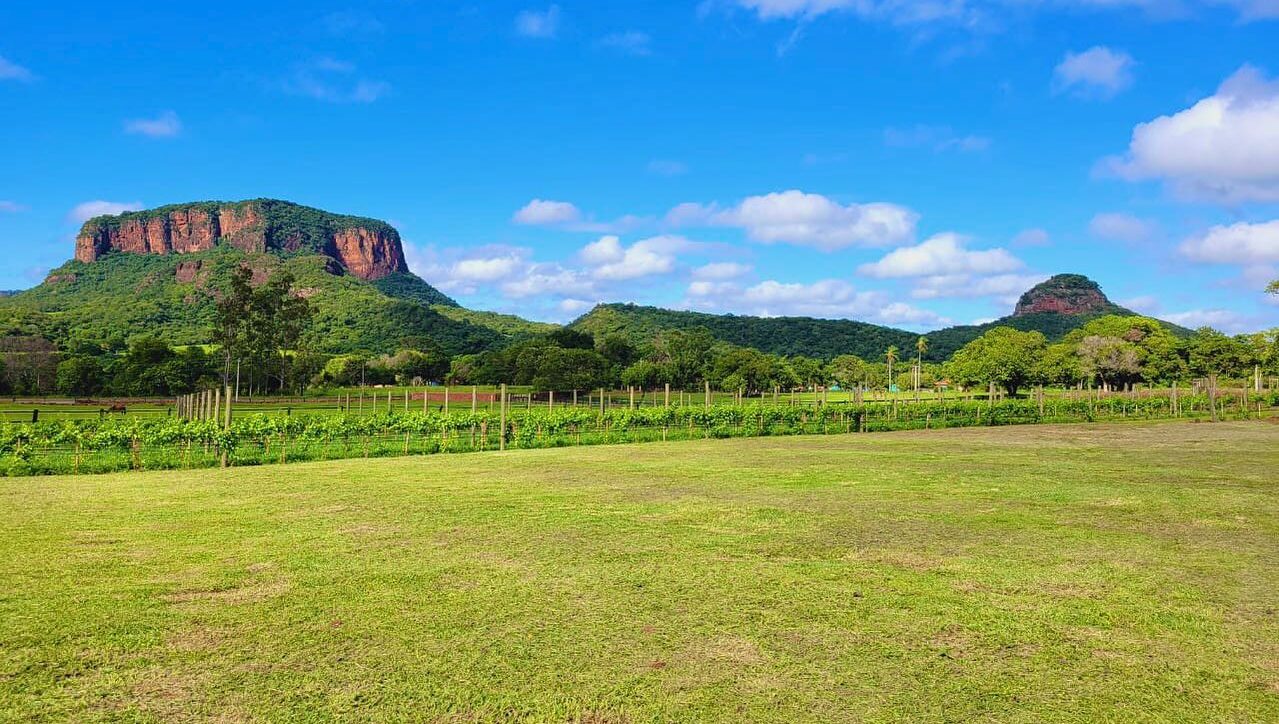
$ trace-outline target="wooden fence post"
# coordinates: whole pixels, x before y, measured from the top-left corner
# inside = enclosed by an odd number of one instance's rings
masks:
[[[499,450],[504,452],[505,446],[505,439],[507,412],[507,386],[503,383],[500,388],[500,419],[499,442]]]
[[[705,396],[704,407],[709,407],[711,400],[711,395],[709,381],[704,381],[705,387]]]
[[[664,405],[666,408],[670,408],[670,384],[665,382],[664,393]]]

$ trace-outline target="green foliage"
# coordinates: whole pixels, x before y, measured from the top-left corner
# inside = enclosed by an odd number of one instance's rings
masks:
[[[125,355],[112,366],[110,371],[112,376],[111,391],[117,394],[132,396],[165,396],[188,393],[213,381],[218,375],[217,360],[211,357],[200,347],[189,347],[177,352],[159,337],[145,336],[134,340]]]
[[[913,346],[917,334],[852,320],[832,320],[797,317],[765,318],[669,310],[630,304],[609,304],[598,306],[569,326],[590,333],[598,340],[612,334],[624,335],[633,345],[643,346],[663,331],[685,331],[697,328],[705,329],[715,340],[778,355],[802,355],[824,359],[847,353],[867,357],[876,356],[889,345]]]
[[[444,313],[448,311],[457,310],[464,312],[455,301],[410,272],[396,272],[370,283],[388,297],[419,302],[424,306],[445,308],[437,311]]]
[[[98,357],[86,356],[78,356],[68,358],[60,362],[57,369],[57,391],[65,395],[81,397],[96,395],[102,392],[106,384],[106,374],[102,363]]]
[[[289,378],[288,370],[291,358],[287,353],[297,347],[303,331],[313,312],[311,305],[304,297],[295,293],[293,275],[287,270],[278,271],[256,290],[252,285],[253,271],[241,265],[232,272],[230,283],[216,303],[216,338],[223,360],[223,384],[230,382],[234,362],[238,369],[244,361],[252,374],[250,390],[256,381],[266,389],[265,381],[272,378],[278,381],[278,389],[283,389]]]
[[[0,424],[0,475],[12,475],[209,466],[217,464],[222,452],[235,464],[255,464],[279,460],[269,452],[291,441],[290,460],[369,455],[370,445],[392,443],[378,454],[493,448],[505,436],[508,447],[524,448],[689,437],[727,437],[842,433],[946,427],[991,426],[1052,422],[1166,418],[1174,414],[1169,397],[1078,399],[1060,397],[1043,401],[1007,399],[996,402],[969,400],[941,400],[899,405],[881,403],[796,406],[759,403],[628,408],[538,407],[508,409],[505,429],[498,410],[396,411],[366,415],[302,414],[290,416],[245,415],[235,418],[229,430],[214,422],[173,418],[109,417],[95,420]],[[1206,415],[1208,397],[1185,395],[1179,400],[1184,414]],[[1279,405],[1279,393],[1249,396],[1248,404]],[[572,356],[586,351],[547,347]],[[81,465],[87,454],[96,462]]]
[[[956,382],[966,386],[994,383],[1014,395],[1021,388],[1033,380],[1040,359],[1047,345],[1044,335],[1038,332],[1024,332],[1008,327],[996,327],[965,346],[955,354],[946,368]]]
[[[315,309],[300,338],[305,347],[325,353],[394,352],[403,336],[429,336],[451,355],[501,347],[509,339],[507,334],[465,319],[455,321],[418,301],[387,296],[371,282],[330,273],[328,257],[302,253],[294,255],[248,254],[224,245],[210,251],[181,255],[112,254],[90,264],[71,261],[52,273],[61,280],[0,300],[0,332],[38,334],[66,348],[80,340],[122,347],[125,338],[143,332],[158,335],[175,345],[208,344],[216,338],[215,290],[227,287],[235,270],[246,264],[261,276],[287,271]],[[176,272],[179,264],[200,265],[194,281],[178,282]]]
[[[450,306],[442,304],[433,304],[431,309],[446,319],[495,332],[501,337],[518,340],[546,334],[559,328],[554,324],[531,321],[512,315],[463,308],[459,306]]]
[[[1249,366],[1253,361],[1248,349],[1239,339],[1233,338],[1213,329],[1207,327],[1198,329],[1189,346],[1188,362],[1191,373],[1200,376],[1231,374]]]

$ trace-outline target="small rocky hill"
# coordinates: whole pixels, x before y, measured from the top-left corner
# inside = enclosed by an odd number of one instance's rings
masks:
[[[1058,274],[1030,289],[1021,296],[1012,315],[1018,317],[1043,313],[1053,313],[1067,315],[1125,314],[1134,313],[1114,304],[1106,297],[1097,283],[1085,276],[1076,274]]]

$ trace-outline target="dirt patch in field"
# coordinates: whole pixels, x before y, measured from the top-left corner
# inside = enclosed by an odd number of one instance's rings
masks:
[[[722,636],[709,640],[698,652],[701,657],[709,660],[748,665],[762,663],[766,659],[756,643],[750,639],[734,636]]]
[[[281,578],[254,582],[239,586],[203,588],[196,588],[179,591],[163,596],[163,600],[170,603],[212,602],[230,604],[241,604],[262,602],[282,595],[290,589],[290,583],[285,579]]]
[[[169,635],[166,640],[166,647],[175,650],[185,652],[207,652],[215,650],[224,645],[229,639],[228,634],[220,630],[202,626],[193,628],[180,630]]]

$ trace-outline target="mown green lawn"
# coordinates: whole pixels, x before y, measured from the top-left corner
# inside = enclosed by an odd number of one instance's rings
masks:
[[[0,480],[0,720],[545,721],[555,722],[952,720],[1279,721],[1279,424],[1246,423],[1028,427],[578,448],[170,473]]]

